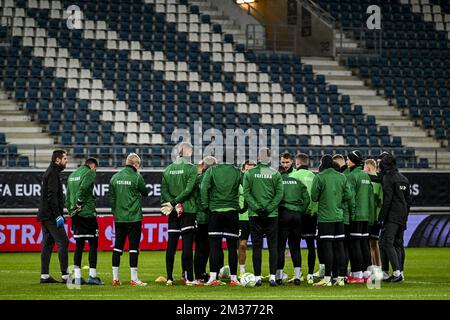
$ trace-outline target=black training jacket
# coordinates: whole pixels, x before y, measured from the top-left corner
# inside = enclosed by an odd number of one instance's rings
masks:
[[[64,197],[62,184],[60,176],[60,172],[64,169],[52,162],[44,174],[43,179],[41,193],[41,198],[40,205],[37,217],[38,221],[44,221],[54,219],[58,216],[63,215],[64,205]]]
[[[404,227],[406,227],[410,206],[410,187],[408,179],[398,171],[395,164],[395,160],[393,161],[393,157],[389,155],[383,158],[382,162],[383,178],[382,182],[383,192],[383,205],[379,217],[379,221],[383,223],[389,222],[398,224]]]

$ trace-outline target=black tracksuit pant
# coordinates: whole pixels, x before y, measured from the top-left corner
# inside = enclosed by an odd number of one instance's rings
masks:
[[[41,262],[41,274],[49,274],[49,268],[51,256],[55,243],[58,247],[58,256],[62,275],[68,274],[68,250],[69,240],[67,236],[66,232],[64,228],[57,228],[55,220],[47,220],[42,222],[42,231],[43,237],[42,241]]]
[[[252,243],[252,251],[253,253],[252,258],[254,269],[255,276],[261,276],[262,253],[263,241],[264,236],[266,236],[268,245],[269,253],[269,264],[270,274],[275,275],[277,267],[277,261],[278,257],[277,252],[278,230],[278,217],[263,217],[265,218],[257,217],[249,217]]]
[[[403,242],[404,230],[403,226],[399,225],[399,224],[387,222],[385,223],[381,232],[380,239],[380,247],[382,254],[381,254],[383,266],[383,271],[388,271],[389,265],[389,261],[393,271],[399,270],[403,271],[405,256],[404,246]]]
[[[208,260],[210,250],[209,246],[208,229],[208,224],[198,224],[195,234],[195,244],[194,267],[195,279],[201,279],[206,272],[206,267]]]
[[[286,240],[288,243],[294,268],[297,267],[301,268],[301,253],[300,249],[301,233],[301,213],[285,210],[280,210],[278,225],[278,252],[277,269],[282,270],[285,264],[285,254]]]

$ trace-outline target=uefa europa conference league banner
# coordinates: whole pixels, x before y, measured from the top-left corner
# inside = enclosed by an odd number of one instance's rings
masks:
[[[29,171],[0,171],[0,208],[5,209],[31,209],[39,207],[39,201],[41,193],[41,181],[43,172]],[[411,193],[414,207],[450,207],[450,197],[448,196],[450,188],[450,172],[404,172],[411,184]],[[142,201],[143,208],[158,210],[159,206],[161,193],[161,180],[162,172],[158,171],[142,171],[141,173],[150,191],[148,197],[144,197]],[[109,208],[108,197],[109,180],[115,171],[99,171],[97,175],[94,193],[97,198],[97,208]],[[65,184],[71,171],[65,171],[62,174],[65,194]]]
[[[0,209],[27,209],[38,208],[41,194],[41,181],[43,172],[29,171],[0,171]],[[439,207],[441,206],[450,207],[450,197],[447,196],[450,189],[450,172],[404,172],[411,184],[411,193],[413,201],[412,206],[419,207]],[[143,198],[142,208],[158,210],[160,202],[162,172],[154,171],[142,171],[141,173],[150,191],[149,196]],[[97,175],[94,193],[97,198],[97,208],[109,208],[108,196],[109,180],[116,171],[99,171]],[[65,184],[70,171],[63,171],[62,176],[65,194]]]
[[[0,171],[0,208],[23,209],[38,208],[40,199],[42,176],[44,172],[28,171]],[[144,197],[142,201],[143,208],[159,208],[160,204],[161,186],[162,172],[152,171],[142,171],[141,173],[147,186],[150,190],[148,197]],[[109,182],[111,178],[117,171],[98,171],[96,177],[94,192],[97,208],[109,208],[109,201],[108,196]],[[62,171],[62,177],[64,193],[66,195],[66,183],[71,171]]]

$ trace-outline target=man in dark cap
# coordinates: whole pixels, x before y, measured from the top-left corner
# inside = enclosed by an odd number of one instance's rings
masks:
[[[410,208],[410,185],[408,179],[397,170],[395,158],[390,153],[381,158],[380,169],[383,175],[382,185],[383,187],[383,205],[379,217],[379,221],[382,226],[380,238],[380,248],[382,253],[383,271],[389,271],[385,267],[390,261],[393,271],[393,275],[386,280],[390,282],[399,282],[404,280],[403,270],[405,255],[403,240],[403,235],[406,228],[407,220]]]
[[[369,235],[368,226],[369,221],[372,221],[374,216],[373,197],[373,189],[370,178],[367,173],[362,170],[363,156],[359,150],[355,150],[348,154],[347,164],[349,168],[350,172],[347,177],[353,195],[355,199],[355,205],[353,213],[350,217],[350,258],[352,275],[348,277],[348,283],[364,283],[371,273],[366,270],[371,263],[370,249],[368,239]]]

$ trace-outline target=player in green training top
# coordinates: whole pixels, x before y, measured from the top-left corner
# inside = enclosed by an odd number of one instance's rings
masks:
[[[331,275],[333,264],[337,265],[338,278],[334,285],[345,286],[344,278],[346,274],[344,263],[344,248],[343,241],[345,236],[344,231],[343,203],[351,201],[352,197],[350,190],[347,186],[347,180],[344,175],[338,172],[334,169],[332,157],[329,155],[322,156],[319,172],[314,179],[311,191],[311,200],[319,202],[318,209],[318,236],[321,243],[325,265],[325,274],[324,279],[313,285],[318,286],[332,286]]]
[[[122,254],[127,237],[129,242],[129,260],[131,275],[130,286],[146,286],[147,284],[138,279],[138,264],[139,244],[141,239],[142,221],[143,217],[142,212],[141,200],[143,196],[147,196],[149,192],[143,178],[138,172],[141,165],[141,159],[136,153],[130,153],[126,160],[126,167],[112,176],[109,186],[109,198],[112,214],[114,215],[115,227],[115,241],[112,258],[113,280],[113,286],[117,286],[121,285],[119,278],[120,257]]]
[[[239,244],[238,251],[240,271],[241,275],[245,273],[246,253],[247,248],[247,244],[250,234],[250,229],[248,213],[248,207],[247,210],[239,215]],[[249,169],[256,167],[256,163],[250,160],[246,160],[242,165],[241,170],[244,175]],[[243,187],[241,184],[240,189],[240,206],[243,210],[247,205],[244,198]]]
[[[196,218],[197,226],[195,234],[195,244],[194,267],[195,278],[198,282],[205,283],[210,279],[206,272],[206,268],[209,257],[210,249],[208,235],[208,226],[209,218],[207,213],[202,209],[200,190],[202,181],[205,173],[208,169],[216,164],[217,160],[211,156],[207,156],[197,165],[198,173],[196,184],[196,189],[197,205],[198,209]]]
[[[98,162],[95,158],[90,158],[85,161],[85,164],[81,166],[69,176],[67,182],[66,207],[72,220],[72,230],[76,243],[76,247],[74,255],[75,284],[81,284],[85,282],[81,277],[81,267],[82,255],[86,240],[89,244],[89,276],[87,284],[99,285],[103,284],[96,272],[97,260],[98,236],[99,236],[95,198],[93,194],[94,184]]]
[[[269,252],[270,286],[278,286],[275,279],[277,264],[277,249],[278,227],[278,207],[283,197],[283,186],[281,174],[269,166],[271,159],[271,151],[267,148],[260,148],[258,155],[258,165],[247,171],[244,175],[243,187],[245,200],[248,204],[249,208],[248,210],[250,222],[250,228],[252,240],[253,254],[252,258],[253,262],[254,272],[257,280],[256,285],[261,286],[261,261],[263,241],[264,235],[267,239]]]
[[[344,242],[345,258],[345,266],[347,271],[350,261],[350,242],[351,244],[350,237],[350,208],[348,208],[348,204],[344,203],[343,205],[344,217],[344,222],[345,238]],[[348,177],[350,170],[347,165],[346,160],[344,156],[340,154],[335,154],[332,158],[335,166],[335,170],[343,174]],[[347,282],[347,276],[346,279]],[[349,188],[348,184],[347,185]]]
[[[288,244],[294,268],[294,276],[293,281],[295,285],[300,285],[302,276],[301,269],[301,251],[300,247],[301,237],[301,218],[308,209],[310,202],[310,196],[306,187],[301,181],[289,175],[293,172],[293,156],[289,153],[285,153],[281,155],[280,164],[280,171],[283,182],[283,198],[280,203],[279,208],[278,246],[278,257],[276,277],[276,281],[278,285],[282,285],[284,272],[283,270],[285,263],[285,256],[286,240]]]
[[[381,258],[379,246],[380,225],[378,221],[379,214],[381,210],[383,203],[383,195],[382,182],[380,178],[377,174],[377,164],[376,160],[372,159],[365,160],[364,171],[370,175],[374,193],[374,205],[375,209],[373,222],[369,226],[369,240],[371,252],[372,264],[381,267]]]
[[[196,214],[198,210],[195,188],[197,177],[197,169],[195,165],[190,162],[193,152],[193,146],[187,142],[183,142],[178,147],[178,155],[175,161],[165,169],[162,177],[161,196],[162,212],[168,216],[168,239],[166,253],[166,262],[167,280],[166,285],[171,286],[173,283],[173,270],[174,260],[178,242],[181,234],[183,251],[182,256],[182,265],[185,273],[186,285],[191,286],[202,285],[194,279],[193,268],[193,245],[196,221]]]
[[[227,243],[228,257],[230,272],[230,286],[235,286],[239,285],[237,278],[237,270],[238,260],[237,247],[239,236],[239,216],[241,209],[239,205],[239,187],[241,183],[241,174],[240,169],[231,164],[225,163],[221,163],[213,166],[206,171],[203,178],[201,186],[201,203],[203,208],[209,215],[208,235],[210,246],[210,278],[206,285],[212,286],[216,286],[220,284],[217,280],[217,271],[220,267],[220,251],[222,251],[222,239],[225,238]]]
[[[363,170],[363,157],[359,149],[349,153],[347,157],[347,164],[350,172],[347,176],[348,182],[355,200],[355,206],[353,210],[353,215],[350,215],[350,258],[352,274],[348,278],[348,283],[363,283],[371,275],[367,270],[371,263],[370,251],[368,237],[369,239],[369,232],[368,227],[369,221],[373,221],[374,212],[373,203],[373,189],[370,177]]]
[[[306,241],[308,252],[308,267],[307,284],[314,284],[314,270],[316,258],[315,239],[317,239],[317,212],[318,206],[317,202],[313,202],[311,201],[306,212],[301,216],[301,237]],[[300,152],[296,157],[296,168],[297,170],[290,173],[290,176],[302,182],[307,188],[309,195],[311,195],[311,189],[315,174],[309,170],[309,155]],[[321,260],[321,256],[319,254],[319,270],[316,276],[323,277],[325,271],[325,267]],[[319,242],[317,248],[319,249]]]

